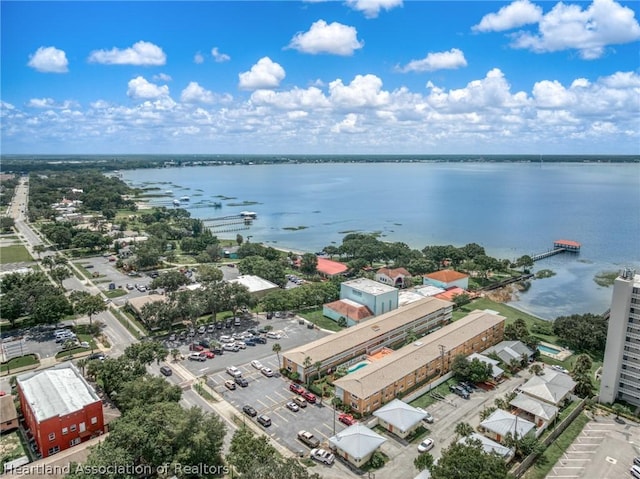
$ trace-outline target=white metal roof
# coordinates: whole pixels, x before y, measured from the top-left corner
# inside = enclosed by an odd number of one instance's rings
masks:
[[[473,440],[477,440],[481,442],[484,451],[489,454],[493,452],[504,458],[510,457],[514,453],[513,449],[509,448],[482,435],[477,433],[472,433],[471,435],[464,437],[460,438],[458,442],[463,443],[467,443]]]
[[[398,399],[395,399],[373,412],[373,415],[392,425],[393,427],[403,431],[407,431],[420,422],[427,415],[425,411],[421,411],[414,407]]]
[[[394,287],[366,278],[357,278],[357,279],[346,281],[341,284],[348,286],[355,290],[361,291],[373,295],[379,295],[398,290]]]
[[[85,406],[100,400],[96,393],[82,377],[73,364],[68,363],[48,369],[18,376],[17,381],[26,401],[30,406],[38,422],[57,416],[63,416],[82,409]]]
[[[558,408],[550,404],[539,401],[525,394],[518,394],[509,404],[519,409],[527,412],[545,420],[548,421],[555,417],[558,412]]]
[[[329,443],[357,460],[359,460],[371,454],[386,441],[386,439],[367,427],[359,423],[357,423],[340,432],[329,439]]]
[[[486,419],[480,423],[480,426],[488,430],[495,432],[503,437],[510,433],[515,437],[520,438],[524,437],[528,432],[535,428],[535,426],[532,422],[509,413],[501,409],[497,409]]]
[[[239,275],[236,279],[228,281],[231,283],[238,283],[247,287],[250,293],[251,293],[278,288],[278,285],[271,282],[258,276],[252,275]]]

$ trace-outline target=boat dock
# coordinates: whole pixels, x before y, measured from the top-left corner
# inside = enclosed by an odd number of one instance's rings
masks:
[[[572,240],[556,240],[553,244],[553,249],[537,254],[531,255],[532,260],[536,261],[555,255],[562,253],[567,252],[579,253],[581,245],[580,243]]]

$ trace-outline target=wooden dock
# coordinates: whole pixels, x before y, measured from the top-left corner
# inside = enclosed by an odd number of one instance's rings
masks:
[[[581,244],[575,241],[571,240],[556,240],[553,244],[553,249],[537,254],[531,255],[531,257],[534,262],[551,256],[566,252],[579,253]]]

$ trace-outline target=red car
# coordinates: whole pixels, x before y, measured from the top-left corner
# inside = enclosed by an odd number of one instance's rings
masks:
[[[352,415],[345,413],[343,413],[339,415],[338,420],[348,426],[350,426],[357,423],[357,422],[353,417]]]
[[[200,352],[204,350],[204,347],[196,343],[193,343],[189,345],[189,350],[192,351]]]
[[[291,383],[289,387],[290,391],[294,392],[295,394],[302,395],[305,393],[305,389],[299,385],[294,383]]]
[[[215,354],[211,351],[203,351],[202,353],[206,358],[211,359],[215,357]]]
[[[301,395],[308,403],[315,404],[316,400],[316,396],[312,393],[308,391],[304,391]]]

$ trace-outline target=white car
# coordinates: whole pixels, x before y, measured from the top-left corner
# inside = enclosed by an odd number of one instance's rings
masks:
[[[266,337],[272,339],[281,339],[281,334],[276,332],[270,331],[266,333]]]
[[[422,441],[418,446],[418,451],[421,453],[426,452],[433,448],[434,444],[434,443],[433,439],[429,438],[427,438]]]
[[[267,377],[271,377],[273,376],[273,372],[270,368],[266,367],[263,367],[261,370],[262,374],[266,376]]]
[[[310,451],[311,457],[316,460],[325,464],[329,465],[333,464],[335,460],[335,455],[325,449],[315,448]]]
[[[570,372],[565,368],[561,366],[557,365],[552,365],[551,368],[557,371],[567,374]]]
[[[260,361],[258,360],[252,360],[251,363],[252,366],[257,369],[260,370],[264,367]]]
[[[225,351],[227,351],[238,352],[240,348],[238,347],[236,343],[226,343],[222,345],[222,349]]]
[[[230,343],[234,342],[234,339],[230,336],[226,335],[222,335],[220,338],[220,342],[225,343]]]
[[[238,378],[242,376],[242,373],[237,367],[233,366],[228,366],[226,369],[227,374],[228,374],[235,378]]]
[[[206,331],[206,326],[203,325],[198,328],[198,333],[200,334],[204,334]]]
[[[246,349],[246,345],[245,343],[241,341],[236,341],[238,342],[232,343],[234,344],[240,349]]]

